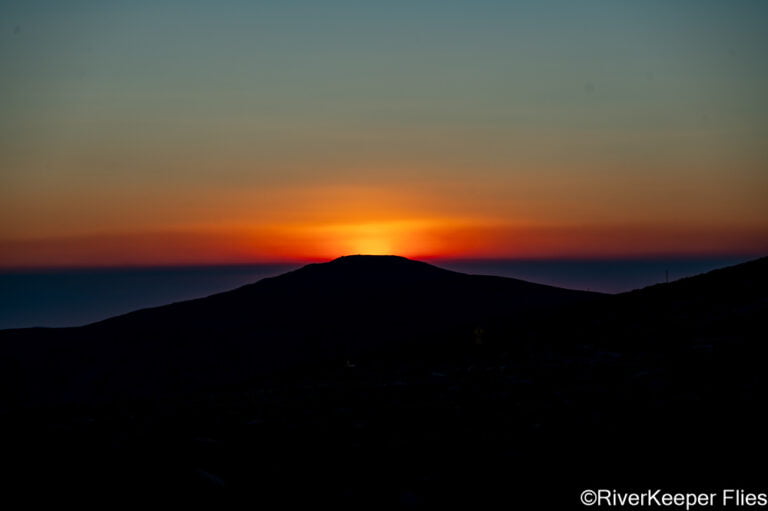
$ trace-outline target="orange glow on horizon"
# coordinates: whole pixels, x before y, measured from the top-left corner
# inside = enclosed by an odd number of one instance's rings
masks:
[[[350,223],[295,224],[246,229],[149,232],[14,241],[0,241],[0,267],[11,268],[56,267],[158,266],[179,265],[238,264],[281,262],[307,263],[328,261],[344,255],[365,254],[379,255],[388,254],[423,260],[458,259],[485,259],[614,258],[674,255],[764,255],[768,250],[766,231],[751,229],[717,229],[685,230],[677,228],[660,229],[646,226],[582,226],[562,227],[434,220],[402,220]]]
[[[271,259],[320,262],[346,255],[362,254],[379,255],[390,254],[416,259],[435,260],[457,258],[571,258],[638,257],[667,255],[724,254],[763,254],[768,247],[751,229],[727,229],[717,228],[692,230],[673,226],[662,229],[640,225],[631,226],[595,225],[552,226],[520,223],[512,224],[483,220],[432,219],[428,220],[403,220],[351,223],[311,224],[276,227],[269,236],[254,234],[252,242],[253,250],[271,254]],[[267,237],[282,240],[279,245],[268,247],[263,243]]]
[[[680,220],[677,225],[646,216],[636,222],[624,217],[608,220],[572,205],[567,195],[552,196],[529,187],[493,190],[451,182],[425,183],[407,187],[328,184],[324,185],[235,190],[224,199],[205,193],[202,201],[187,201],[198,205],[181,218],[166,214],[163,208],[132,208],[133,212],[152,215],[152,219],[124,217],[125,225],[96,227],[64,220],[55,232],[33,230],[0,239],[0,267],[111,266],[144,266],[265,263],[270,262],[320,262],[351,254],[391,254],[416,259],[641,257],[674,254],[764,254],[768,249],[768,227],[763,223],[720,219]],[[535,202],[531,196],[549,196],[551,200]],[[555,181],[565,195],[566,184]]]
[[[393,255],[436,261],[442,259],[504,259],[639,257],[665,255],[718,254],[763,255],[768,249],[765,226],[701,225],[657,225],[650,223],[629,224],[622,222],[611,224],[580,222],[535,222],[521,214],[502,217],[451,209],[453,205],[435,198],[391,189],[372,189],[357,187],[331,187],[292,195],[282,205],[293,204],[292,215],[276,216],[247,221],[236,218],[229,221],[195,222],[161,229],[35,237],[0,240],[0,267],[156,266],[175,265],[236,264],[279,262],[321,262],[352,254]]]
[[[278,258],[306,260],[327,260],[345,255],[356,254],[383,255],[393,254],[413,258],[425,258],[451,255],[458,248],[449,244],[441,233],[452,228],[453,222],[446,220],[393,220],[364,222],[294,225],[278,227],[272,231],[271,238],[283,240],[280,246],[272,252]],[[254,250],[264,249],[263,241],[264,235],[255,235]]]

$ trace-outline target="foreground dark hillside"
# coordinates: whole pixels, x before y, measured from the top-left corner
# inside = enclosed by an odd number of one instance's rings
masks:
[[[188,392],[216,385],[241,383],[262,375],[325,361],[338,361],[405,347],[416,350],[432,346],[445,350],[472,337],[476,329],[501,320],[525,319],[531,314],[601,297],[597,294],[566,290],[507,278],[467,275],[395,256],[347,256],[328,263],[309,265],[292,272],[209,297],[131,313],[80,328],[30,329],[0,332],[0,367],[8,382],[6,404],[84,404]]]
[[[472,297],[459,308],[450,308],[454,295],[426,311],[482,314],[425,335],[396,337],[403,323],[385,333],[396,336],[392,344],[365,343],[366,349],[282,370],[255,374],[252,379],[187,392],[80,405],[9,408],[5,414],[5,466],[12,471],[7,485],[33,499],[37,489],[55,493],[63,500],[110,502],[129,497],[220,505],[237,502],[262,509],[317,506],[365,509],[473,508],[582,509],[578,494],[586,488],[653,488],[712,491],[728,488],[761,489],[764,481],[751,460],[764,460],[768,450],[764,439],[766,388],[763,318],[768,317],[768,258],[700,276],[613,297],[561,294],[577,300],[542,309],[521,298],[506,296],[502,281],[482,279],[488,301],[468,287],[459,288]],[[369,274],[360,264],[345,268],[358,290],[418,283],[404,313],[419,305],[419,287],[435,283],[442,270],[395,261],[390,273]],[[286,275],[285,282],[310,294],[331,284],[317,265]],[[94,331],[139,319],[149,326],[161,309],[130,315],[90,327]],[[550,289],[513,281],[515,289],[549,294]],[[449,294],[466,277],[453,277],[437,294]],[[353,294],[362,311],[376,297]],[[507,308],[517,304],[526,312],[511,314]],[[499,302],[510,315],[497,314]]]

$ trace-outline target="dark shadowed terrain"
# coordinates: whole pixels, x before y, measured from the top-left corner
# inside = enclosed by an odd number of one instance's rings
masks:
[[[566,290],[505,278],[467,275],[392,256],[352,256],[304,268],[211,297],[136,312],[79,328],[10,330],[0,333],[4,484],[30,501],[53,493],[62,501],[101,505],[126,499],[242,505],[260,509],[330,506],[359,509],[491,508],[580,509],[579,492],[587,488],[647,488],[719,490],[726,487],[758,489],[765,482],[751,460],[765,460],[765,319],[768,315],[768,258],[629,293],[609,295]]]

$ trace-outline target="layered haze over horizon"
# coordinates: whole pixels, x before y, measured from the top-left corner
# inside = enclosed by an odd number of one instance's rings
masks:
[[[351,253],[396,254],[419,259],[581,259],[736,258],[768,254],[768,58],[768,2],[757,1],[443,0],[340,1],[278,0],[179,0],[118,2],[33,0],[0,2],[0,268],[100,267],[316,262]]]

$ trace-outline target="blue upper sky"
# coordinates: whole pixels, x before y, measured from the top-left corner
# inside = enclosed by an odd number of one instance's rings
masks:
[[[65,238],[84,262],[98,257],[85,238],[171,231],[198,232],[249,227],[280,232],[286,245],[300,245],[286,224],[307,224],[321,217],[332,223],[439,219],[439,225],[473,223],[482,227],[638,229],[652,231],[741,233],[734,239],[693,233],[688,252],[731,243],[736,251],[755,251],[755,240],[767,233],[768,103],[768,2],[757,0],[612,0],[394,0],[386,1],[233,0],[27,1],[0,1],[0,244],[14,255],[0,264],[21,264],[28,254],[61,252],[64,241],[30,245]],[[339,186],[386,190],[388,199],[370,199],[364,190],[347,194],[380,202],[376,215],[318,211],[317,199],[296,200],[296,193],[347,202]],[[663,238],[657,250],[686,251],[673,243],[679,234],[649,235],[647,243]],[[416,190],[425,196],[403,206],[402,195]],[[490,255],[516,255],[510,244]],[[567,255],[570,245],[565,243],[557,255]],[[308,210],[295,212],[300,201]]]

